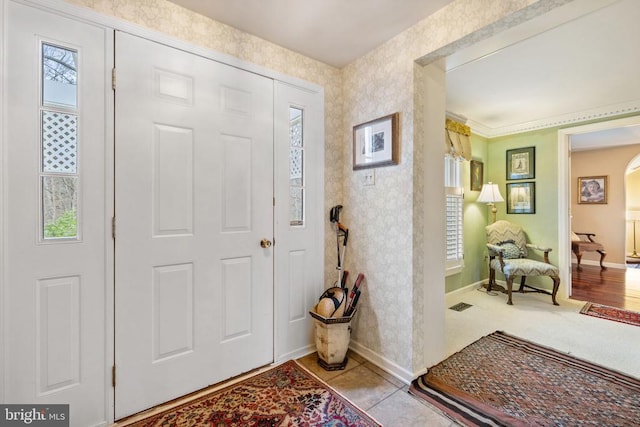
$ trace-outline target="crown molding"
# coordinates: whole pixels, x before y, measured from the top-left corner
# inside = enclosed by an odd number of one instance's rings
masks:
[[[571,113],[515,124],[494,128],[492,128],[482,123],[469,118],[466,124],[471,127],[473,133],[486,138],[492,138],[550,128],[563,126],[611,117],[640,112],[640,100],[635,100],[627,102]]]

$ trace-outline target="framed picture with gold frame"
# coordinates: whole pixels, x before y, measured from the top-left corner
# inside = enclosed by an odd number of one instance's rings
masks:
[[[483,183],[483,162],[475,160],[470,160],[470,191],[481,191]]]
[[[590,176],[586,177],[578,177],[578,204],[607,204],[608,188],[608,176]]]

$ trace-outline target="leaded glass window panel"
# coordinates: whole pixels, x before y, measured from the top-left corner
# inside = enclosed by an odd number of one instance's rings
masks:
[[[303,110],[295,107],[290,107],[290,124],[289,128],[290,142],[290,225],[295,226],[304,226],[304,214],[305,210],[304,199],[304,194],[305,190],[304,185],[305,181],[304,172],[304,157]]]
[[[42,112],[42,168],[43,172],[48,172],[77,173],[77,116],[73,114],[54,112],[46,110]]]

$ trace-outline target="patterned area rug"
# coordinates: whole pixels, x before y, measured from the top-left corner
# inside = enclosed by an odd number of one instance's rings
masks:
[[[255,427],[290,426],[325,426],[329,427],[352,426],[381,426],[364,412],[309,373],[294,361],[290,361],[264,372],[176,407],[128,425],[130,427],[151,427],[168,426],[185,427],[208,426],[212,427],[229,426],[251,426]]]
[[[640,380],[625,375],[498,331],[482,338],[428,370],[426,374],[413,381],[410,389],[411,393],[438,407],[462,424],[472,426],[637,426],[640,419]]]
[[[579,313],[610,320],[616,321],[633,325],[640,326],[640,313],[623,309],[587,302]]]

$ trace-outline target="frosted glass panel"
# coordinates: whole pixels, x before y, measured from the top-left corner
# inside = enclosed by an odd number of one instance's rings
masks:
[[[290,107],[290,141],[291,146],[296,147],[302,147],[303,143],[303,131],[302,122],[303,112],[300,108]]]
[[[303,220],[304,192],[302,188],[296,188],[292,186],[290,189],[290,225],[298,226],[304,224]]]
[[[303,110],[294,107],[290,107],[290,127],[289,131],[290,139],[290,225],[295,226],[300,226],[304,225],[304,151],[303,126]]]
[[[49,104],[77,108],[77,85],[78,69],[77,65],[78,59],[77,51],[47,44],[42,44],[42,81],[43,104]]]

